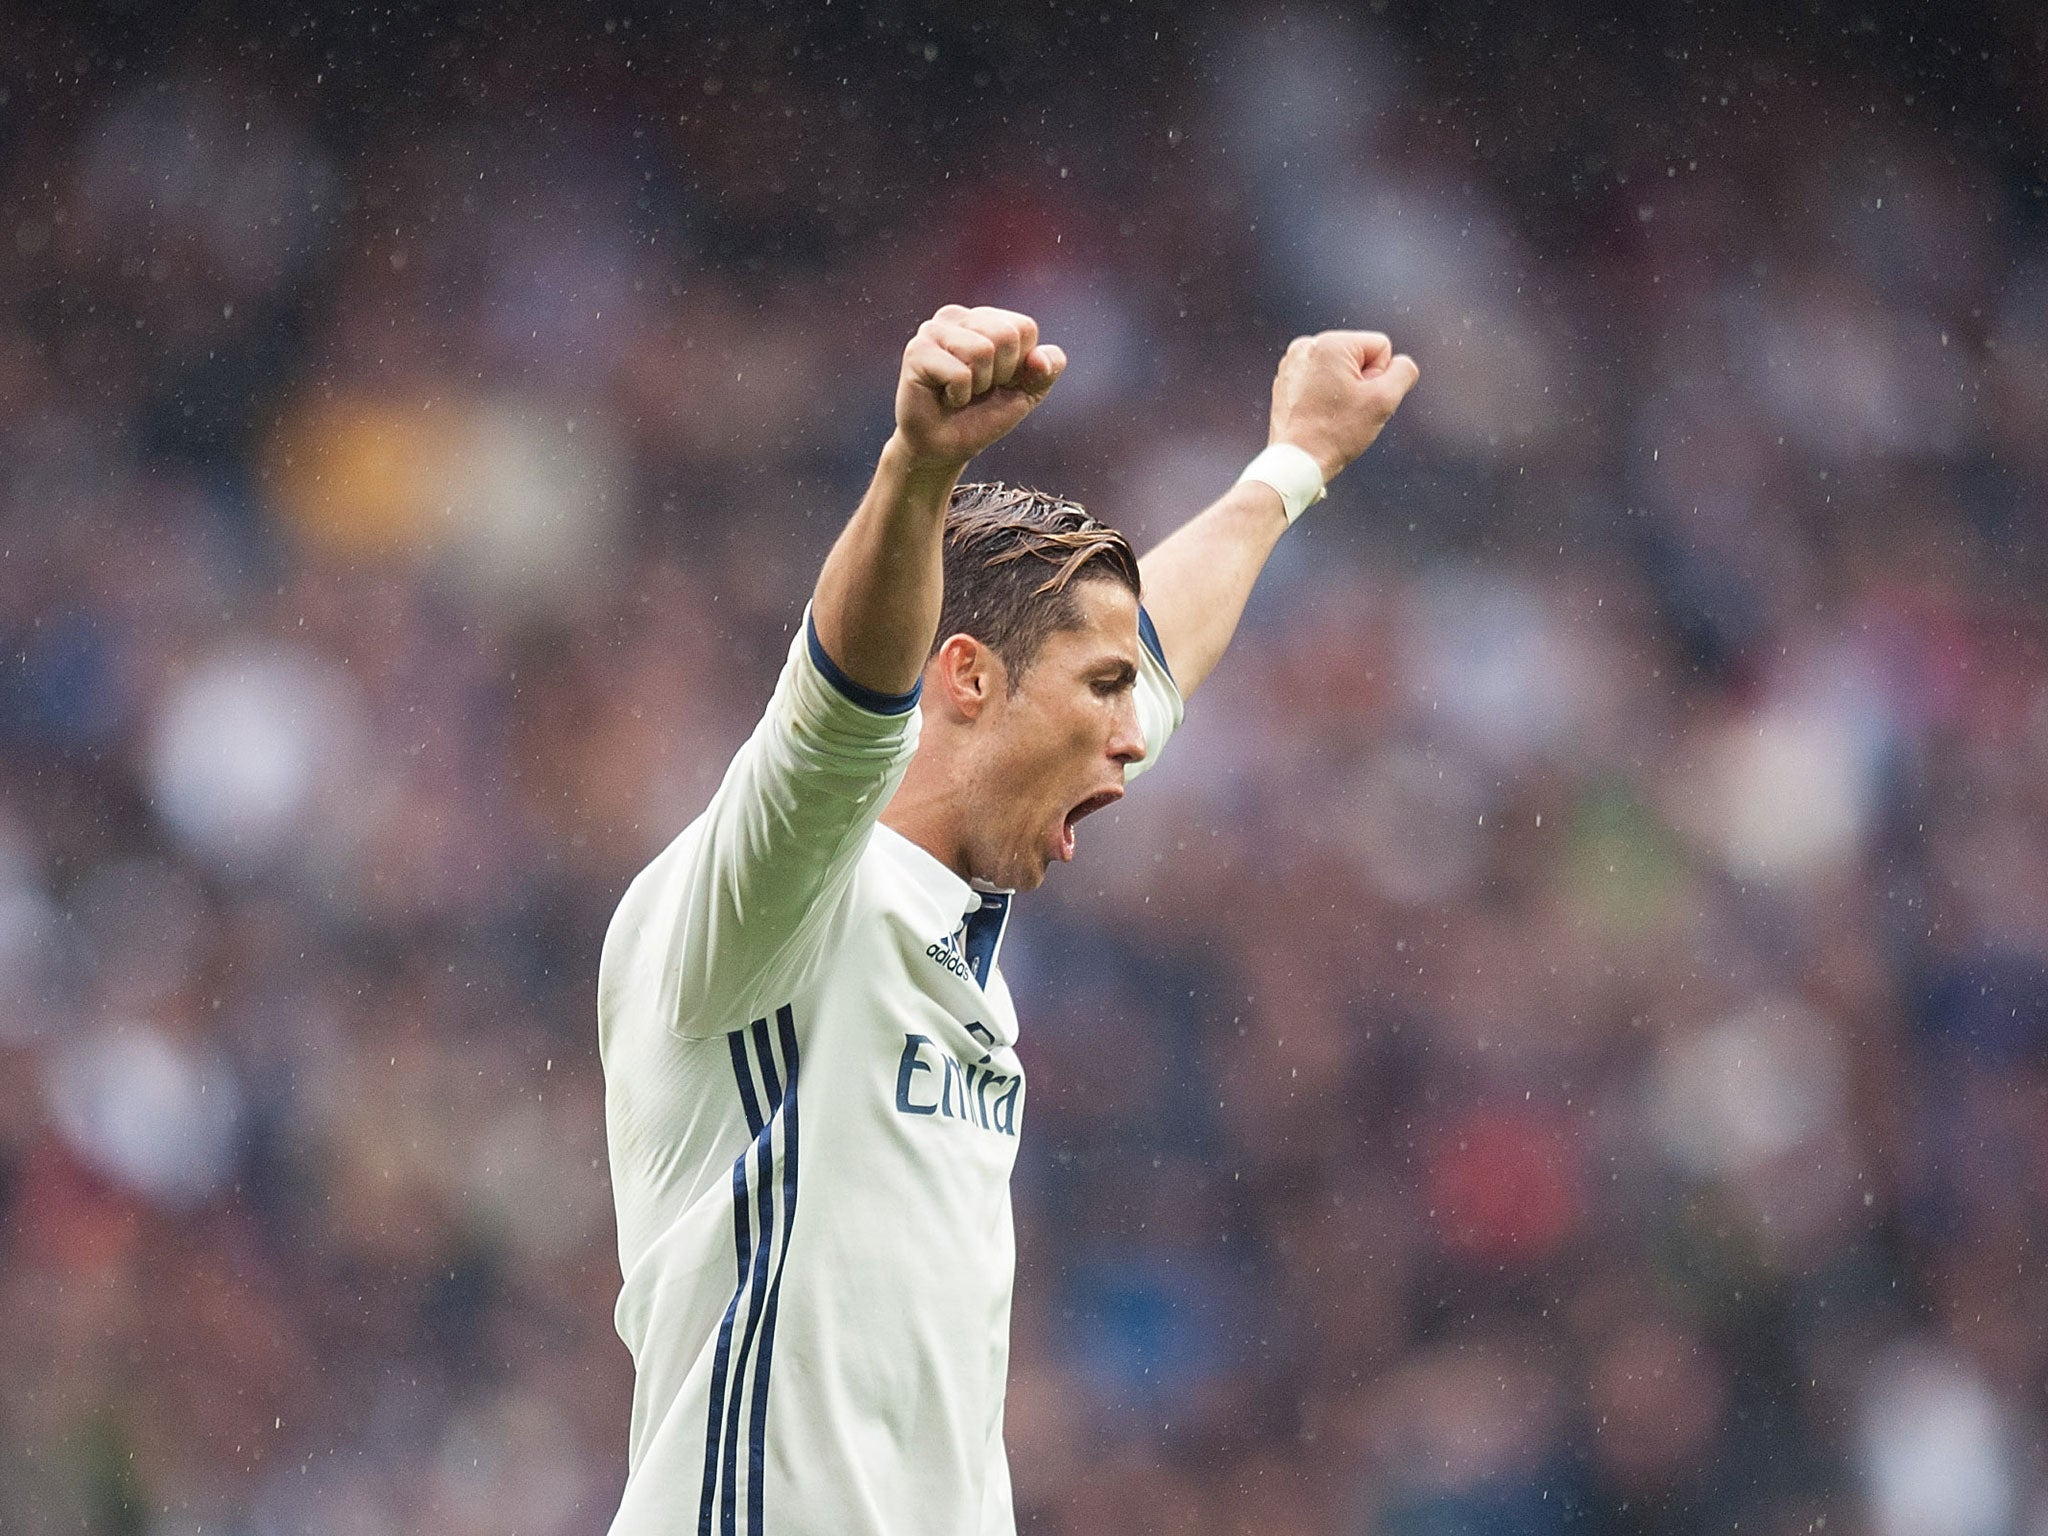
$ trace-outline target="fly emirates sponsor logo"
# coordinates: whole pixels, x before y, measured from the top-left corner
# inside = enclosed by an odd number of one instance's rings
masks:
[[[960,1120],[996,1134],[1015,1136],[1023,1078],[999,1072],[990,1067],[988,1054],[972,1064],[957,1060],[922,1034],[907,1033],[897,1070],[895,1106],[899,1113],[910,1116],[933,1116]]]

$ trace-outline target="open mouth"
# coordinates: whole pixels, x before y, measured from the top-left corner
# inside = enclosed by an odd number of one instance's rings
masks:
[[[1058,855],[1063,862],[1072,858],[1075,844],[1075,827],[1084,818],[1122,798],[1123,791],[1119,788],[1110,788],[1093,794],[1077,804],[1065,815],[1060,833]]]
[[[1095,794],[1082,801],[1069,812],[1066,818],[1067,823],[1070,827],[1089,815],[1113,803],[1122,798],[1123,791],[1119,789],[1106,789]]]

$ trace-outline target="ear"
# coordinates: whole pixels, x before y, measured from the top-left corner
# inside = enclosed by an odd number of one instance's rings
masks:
[[[1000,659],[991,648],[966,633],[954,633],[943,642],[928,665],[925,689],[927,695],[953,718],[965,722],[976,721],[994,698],[1000,697],[1006,686],[1006,672]]]

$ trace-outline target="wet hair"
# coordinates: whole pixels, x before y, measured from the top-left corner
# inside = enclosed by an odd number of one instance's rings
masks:
[[[934,649],[952,634],[966,633],[994,650],[1004,663],[1013,692],[1049,634],[1081,624],[1072,584],[1081,579],[1112,579],[1138,596],[1141,580],[1135,551],[1122,533],[1093,519],[1078,505],[1039,491],[997,483],[970,483],[955,488],[946,519],[943,550],[944,596]]]

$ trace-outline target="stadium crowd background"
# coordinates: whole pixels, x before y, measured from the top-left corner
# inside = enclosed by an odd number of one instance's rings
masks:
[[[1270,368],[1296,330],[1370,323],[1420,359],[1424,382],[1381,443],[1287,541],[1166,762],[1020,912],[1007,951],[1033,1084],[1016,1190],[1021,1254],[1009,1434],[1024,1529],[1394,1536],[2038,1536],[2048,1529],[2048,684],[2041,546],[2048,501],[2048,51],[2031,7],[1634,9],[1048,7],[1001,0],[972,8],[555,8],[460,21],[417,10],[109,7],[15,15],[0,136],[0,1531],[250,1536],[602,1532],[622,1477],[627,1401],[591,1002],[599,934],[624,881],[698,808],[758,711],[813,573],[882,439],[901,341],[943,299],[1027,308],[1074,359],[1052,403],[982,468],[1068,492],[1145,539],[1217,494],[1261,441]]]

